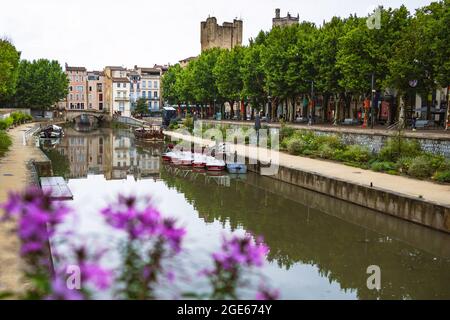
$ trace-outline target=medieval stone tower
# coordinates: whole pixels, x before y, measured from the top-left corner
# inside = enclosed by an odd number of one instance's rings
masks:
[[[202,52],[211,48],[219,48],[230,49],[238,45],[242,45],[243,29],[243,24],[242,20],[234,19],[233,23],[229,22],[224,22],[222,26],[218,26],[216,17],[210,17],[205,21],[201,22],[201,48]]]

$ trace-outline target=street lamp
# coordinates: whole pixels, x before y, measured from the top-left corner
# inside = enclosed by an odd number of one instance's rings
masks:
[[[270,122],[271,118],[272,107],[271,100],[272,97],[271,97],[269,93],[268,98],[268,104],[269,104],[268,106],[266,120],[268,122]]]

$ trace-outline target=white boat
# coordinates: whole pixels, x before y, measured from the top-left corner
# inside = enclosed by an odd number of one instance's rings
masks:
[[[195,152],[194,157],[192,164],[194,168],[204,168],[206,167],[207,157],[206,155],[196,153]]]
[[[193,158],[193,156],[191,152],[183,152],[180,158],[180,164],[183,166],[192,166]]]
[[[212,157],[208,157],[206,163],[206,167],[208,171],[221,171],[225,170],[226,166],[226,165],[225,161],[217,159]]]

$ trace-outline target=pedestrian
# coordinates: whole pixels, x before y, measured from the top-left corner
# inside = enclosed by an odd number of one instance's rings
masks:
[[[412,118],[412,131],[416,131],[416,130],[417,114],[415,113],[413,113]]]

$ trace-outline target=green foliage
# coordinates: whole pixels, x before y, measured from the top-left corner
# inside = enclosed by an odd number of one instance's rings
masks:
[[[423,155],[413,159],[408,170],[408,174],[416,178],[422,178],[420,179],[431,177],[435,171],[432,166],[431,163],[430,157],[426,156],[427,155]]]
[[[139,99],[138,99],[136,103],[136,107],[134,111],[135,114],[144,115],[142,114],[147,114],[149,110],[149,107],[147,102],[146,99],[141,98]]]
[[[193,118],[189,115],[188,114],[184,120],[183,124],[188,130],[188,131],[192,133],[194,129],[194,123]]]
[[[14,123],[14,121],[12,117],[8,117],[5,119],[0,119],[0,130],[5,130],[12,126]]]
[[[379,172],[387,172],[394,171],[397,169],[397,165],[395,163],[387,161],[375,161],[370,165],[371,170]]]
[[[418,156],[421,152],[421,148],[419,142],[416,140],[409,140],[405,139],[400,135],[395,136],[397,137],[389,138],[384,147],[380,151],[379,157],[383,160],[386,161],[396,162],[399,159],[403,157],[413,157]]]
[[[439,182],[446,183],[450,183],[450,169],[446,170],[440,171],[438,171],[434,174],[433,179]]]
[[[361,164],[367,164],[369,161],[371,157],[370,151],[365,147],[358,145],[351,145],[346,148],[338,151],[337,151],[335,155],[335,159],[341,161],[348,163]]]
[[[9,149],[9,148],[12,144],[12,142],[10,136],[4,131],[0,130],[0,157],[4,155]]]
[[[67,96],[68,90],[68,80],[65,73],[57,61],[50,61],[46,59],[40,59],[31,61],[23,60],[21,61],[19,67],[19,78],[17,86],[16,101],[17,104],[22,107],[28,107],[33,109],[44,110],[48,109],[57,102]]]
[[[4,101],[14,95],[16,91],[16,87],[18,76],[18,67],[20,58],[20,54],[8,39],[0,39],[0,101]]]

